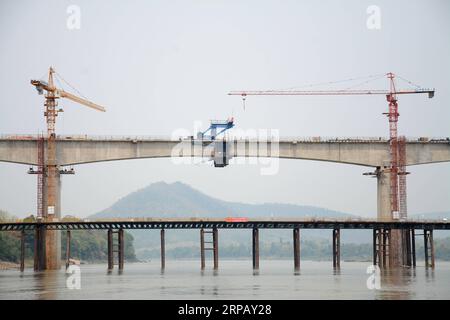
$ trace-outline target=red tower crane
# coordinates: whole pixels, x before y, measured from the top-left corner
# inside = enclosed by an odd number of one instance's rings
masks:
[[[248,96],[299,96],[304,95],[308,96],[327,95],[385,95],[389,106],[389,112],[385,113],[388,117],[389,121],[390,141],[390,187],[391,217],[398,220],[400,204],[406,209],[406,185],[404,176],[406,172],[404,169],[406,163],[399,163],[406,160],[405,154],[399,155],[399,151],[405,153],[404,139],[401,139],[399,148],[398,129],[397,127],[399,114],[398,110],[397,95],[427,93],[429,98],[433,98],[435,90],[418,88],[414,89],[397,89],[395,81],[395,75],[390,72],[385,75],[389,81],[389,90],[367,89],[317,90],[267,90],[245,91],[231,91],[227,95],[237,95],[242,96],[243,100]],[[406,218],[406,212],[404,212],[402,218]],[[400,178],[401,183],[399,185],[399,175],[403,177]],[[405,189],[399,190],[399,186]],[[399,200],[399,195],[403,197]]]

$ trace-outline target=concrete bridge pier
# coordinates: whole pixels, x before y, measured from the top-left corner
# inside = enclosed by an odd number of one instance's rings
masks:
[[[435,253],[434,248],[433,233],[433,229],[424,229],[424,241],[425,261],[425,267],[434,269],[435,267]]]
[[[294,267],[295,271],[301,270],[300,269],[300,229],[298,228],[294,228],[293,231],[293,240],[294,260]]]
[[[44,228],[40,228],[35,234],[35,260],[34,267],[36,271],[41,270],[59,270],[61,267],[61,231],[55,230],[47,230]],[[42,193],[42,214],[45,220],[50,222],[61,218],[61,180],[58,166],[52,166],[48,165],[44,177],[44,183]]]
[[[71,231],[69,230],[67,230],[66,235],[66,269],[68,268],[70,264],[71,250]]]
[[[402,258],[403,257],[403,253],[404,247],[402,241],[402,230],[395,229],[391,229],[391,242],[389,247],[390,253],[389,252],[390,256],[391,267],[398,267],[405,266],[405,264]]]
[[[391,195],[390,184],[390,174],[389,167],[377,167],[376,171],[377,183],[377,219],[383,221],[393,221],[391,210],[390,193]],[[389,254],[390,264],[391,267],[398,267],[403,265],[402,257],[403,255],[402,232],[401,230],[392,229],[389,233],[389,244],[388,248],[389,252],[384,249],[383,254]],[[381,239],[381,245],[386,247],[386,243]]]
[[[253,268],[254,270],[258,270],[259,268],[259,229],[257,228],[253,228],[252,233],[252,256]]]
[[[410,267],[416,267],[416,263],[415,234],[415,230],[413,229],[406,229],[402,231],[402,242],[404,246],[403,249],[403,261],[405,266]]]
[[[22,230],[21,233],[21,246],[20,253],[21,251],[20,258],[20,271],[23,272],[25,267],[25,230]]]
[[[119,229],[118,232],[118,251],[119,267],[119,271],[122,271],[124,268],[124,229]]]
[[[114,265],[113,252],[113,230],[111,229],[109,229],[107,233],[107,253],[108,259],[107,257],[108,263],[108,269],[109,271],[113,269]]]
[[[36,230],[35,228],[34,243],[34,270],[37,271],[41,271],[46,269],[46,231],[45,227],[41,225],[37,225]]]
[[[200,254],[201,266],[201,270],[204,270],[205,268],[205,245],[204,234],[205,232],[203,228],[201,228],[200,231]]]
[[[412,253],[412,265],[415,269],[416,265],[416,252],[415,235],[415,230],[413,229],[411,229],[411,235]]]
[[[214,270],[218,270],[218,264],[219,260],[218,251],[218,230],[217,228],[213,228],[212,234],[213,236],[213,266]]]
[[[336,228],[334,228],[332,233],[333,235],[332,247],[333,255],[333,268],[336,269],[340,269],[340,229]]]
[[[161,254],[161,269],[164,270],[165,268],[165,229],[161,229],[160,232],[161,250],[160,248]]]

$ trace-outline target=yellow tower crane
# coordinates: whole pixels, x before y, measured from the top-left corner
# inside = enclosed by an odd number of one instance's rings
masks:
[[[36,87],[39,94],[45,93],[45,110],[44,114],[47,124],[47,138],[38,139],[38,170],[29,172],[38,174],[38,191],[37,216],[39,221],[51,221],[60,216],[59,193],[60,173],[68,173],[64,171],[60,172],[56,157],[56,143],[55,124],[58,113],[64,111],[61,109],[57,109],[58,103],[57,99],[64,98],[105,113],[105,108],[92,102],[72,94],[56,87],[54,83],[54,74],[58,75],[54,69],[50,66],[48,74],[48,82],[40,80],[31,80],[31,84]],[[35,255],[35,269],[41,270],[46,269],[59,269],[60,265],[59,256],[60,249],[58,244],[59,234],[54,231],[47,231],[40,241],[42,246],[38,255]],[[47,143],[46,154],[46,159],[44,159],[44,151],[45,139]]]

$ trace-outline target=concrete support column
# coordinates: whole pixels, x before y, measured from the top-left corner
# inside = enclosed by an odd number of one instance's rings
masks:
[[[429,250],[428,231],[426,230],[424,230],[424,251],[425,263],[425,267],[428,268],[429,266]]]
[[[253,269],[255,269],[255,270],[259,269],[259,229],[257,228],[253,228],[252,235],[252,251],[253,265]]]
[[[380,263],[379,252],[379,239],[380,233],[378,229],[373,229],[373,265],[376,265]]]
[[[46,230],[44,226],[38,224],[36,227],[35,231],[34,244],[34,270],[37,271],[45,270],[46,268],[46,257],[45,253],[46,247],[46,239],[45,241],[46,234]]]
[[[107,242],[108,260],[108,270],[113,270],[114,266],[113,247],[113,233],[112,229],[109,229],[107,233]]]
[[[218,230],[217,228],[213,228],[213,233],[212,231],[213,239],[213,254],[214,270],[217,270],[218,268]]]
[[[391,232],[391,237],[389,249],[390,249],[389,256],[390,254],[390,262],[392,267],[399,267],[403,265],[402,254],[403,256],[402,230],[396,229],[392,229]]]
[[[333,268],[338,269],[340,268],[340,229],[333,229],[333,254]]]
[[[20,258],[20,271],[23,272],[25,267],[25,230],[21,230],[21,241]]]
[[[162,228],[160,232],[161,244],[161,269],[165,269],[165,230],[163,229]]]
[[[402,237],[403,247],[403,264],[408,267],[412,266],[412,253],[411,234],[411,229],[406,229],[402,231],[403,239]]]
[[[201,264],[201,270],[204,270],[205,268],[205,247],[204,234],[204,230],[202,227],[200,230],[200,246]]]
[[[430,246],[431,256],[431,266],[434,270],[435,266],[435,254],[434,243],[433,234],[433,230],[430,230],[429,235]]]
[[[119,267],[119,271],[123,270],[124,266],[124,255],[125,257],[124,248],[124,231],[123,229],[119,229],[118,234],[118,251]]]
[[[390,190],[390,174],[387,169],[376,168],[376,174],[377,180],[377,219],[380,220],[391,221],[392,219],[391,213]]]
[[[300,270],[300,229],[298,228],[294,228],[293,231],[293,240],[294,260],[294,268],[296,271]]]
[[[392,221],[391,205],[390,198],[390,173],[388,168],[382,168],[378,167],[376,171],[377,173],[377,216],[378,220],[383,221]],[[389,243],[389,261],[391,267],[397,267],[402,265],[402,230],[391,230],[389,236],[390,236]],[[387,250],[383,252],[387,254]]]
[[[68,268],[70,263],[71,250],[71,231],[69,230],[67,230],[66,235],[66,269]]]
[[[404,255],[403,259],[403,263],[405,266],[412,267],[410,266],[415,267],[416,263],[415,258],[416,260],[415,245],[415,234],[414,229],[406,229],[404,230],[403,231],[403,255]]]
[[[392,258],[392,250],[391,246],[392,238],[392,230],[390,229],[383,229],[382,228],[380,237],[381,253],[381,259],[382,263],[379,265],[384,268],[385,268],[393,265]]]
[[[424,240],[425,260],[425,266],[426,268],[430,267],[434,269],[435,265],[434,245],[433,236],[433,230],[431,229],[425,229],[424,232]]]
[[[416,253],[415,236],[415,229],[411,229],[411,235],[412,253],[412,265],[415,269],[416,265]]]
[[[44,216],[47,216],[47,221],[50,221],[61,218],[61,180],[58,166],[49,165],[47,168],[47,175],[44,176],[44,188],[43,192],[44,206]],[[45,230],[45,260],[46,260],[44,269],[51,270],[57,270],[61,268],[61,231],[55,230]]]

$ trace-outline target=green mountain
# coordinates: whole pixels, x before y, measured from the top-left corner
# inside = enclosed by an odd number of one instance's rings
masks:
[[[255,218],[260,217],[314,217],[345,218],[354,216],[346,213],[317,207],[275,203],[251,204],[224,201],[211,197],[180,182],[171,183],[157,182],[130,194],[120,199],[110,207],[90,217],[94,219],[113,217],[127,218],[144,217],[227,217],[231,216]],[[185,257],[197,254],[199,242],[198,230],[166,230],[166,247],[170,255],[171,251],[175,257]],[[237,255],[237,252],[249,252],[251,243],[250,232],[246,230],[225,230],[220,232],[221,252],[227,256],[227,249],[230,255]],[[158,255],[159,249],[159,234],[157,230],[132,230],[137,257],[143,259],[149,258]],[[292,230],[261,230],[261,246],[263,251],[265,242],[269,246],[273,243],[290,243],[292,236]],[[365,230],[354,230],[350,232],[343,232],[342,242],[370,243],[371,233]],[[315,239],[328,242],[331,238],[330,230],[302,230],[302,238],[310,240]]]
[[[250,204],[225,201],[211,197],[185,184],[178,182],[172,183],[158,182],[136,191],[120,199],[110,207],[89,217],[94,219],[109,218],[164,217],[227,217],[231,216],[255,218],[282,217],[314,217],[347,218],[356,216],[341,212],[318,207],[276,203]],[[159,258],[160,250],[159,230],[128,230],[126,237],[126,260]],[[72,249],[73,257],[86,261],[94,261],[105,260],[106,246],[106,232],[92,231],[74,231],[72,237]],[[199,256],[199,230],[166,230],[166,256],[176,258],[190,258]],[[372,252],[372,232],[368,230],[341,230],[342,253],[342,259],[370,260]],[[261,229],[260,234],[260,248],[262,257],[291,258],[292,252],[292,230],[271,230]],[[228,230],[219,230],[220,257],[251,257],[251,230]],[[301,230],[302,257],[306,259],[331,259],[331,230]],[[0,233],[0,260],[11,261],[18,261],[18,233]],[[436,232],[436,254],[438,258],[450,260],[450,238],[440,239],[449,234]],[[410,216],[414,219],[448,219],[450,215],[448,211]],[[27,237],[27,247],[32,248],[32,234]],[[421,241],[417,238],[418,257],[421,253]],[[31,258],[31,249],[27,253],[27,257]],[[6,214],[0,211],[0,219]],[[63,238],[62,244],[64,253],[65,242]]]
[[[247,217],[315,217],[328,217],[332,218],[341,217],[350,217],[353,215],[337,211],[317,207],[275,203],[255,204],[249,204],[225,201],[213,198],[185,184],[178,182],[168,184],[164,182],[158,182],[134,192],[119,200],[110,207],[92,216],[92,218],[115,217],[119,217],[123,218],[130,217],[226,217],[230,216]]]
[[[276,203],[249,204],[225,201],[211,197],[180,182],[171,183],[157,182],[134,192],[120,199],[110,207],[92,216],[94,219],[113,217],[127,218],[144,217],[227,217],[231,216],[255,218],[260,217],[312,217],[347,218],[356,216],[341,212],[318,207]],[[190,258],[199,256],[199,230],[166,230],[166,256],[176,258]],[[349,259],[370,260],[372,252],[372,232],[368,230],[342,230],[341,236],[342,246],[342,259]],[[261,229],[260,234],[260,248],[262,256],[275,257],[292,257],[292,230],[269,230]],[[301,230],[302,252],[302,257],[306,259],[331,259],[331,230]],[[219,230],[219,237],[220,246],[219,253],[222,257],[251,257],[251,232],[247,230]],[[159,257],[160,249],[159,230],[129,230],[135,239],[134,244],[137,257],[141,259],[155,258]],[[436,255],[441,258],[450,257],[448,252],[450,238],[444,240],[436,246],[442,249]],[[435,218],[432,214],[422,216]],[[418,248],[422,245],[418,242]]]

